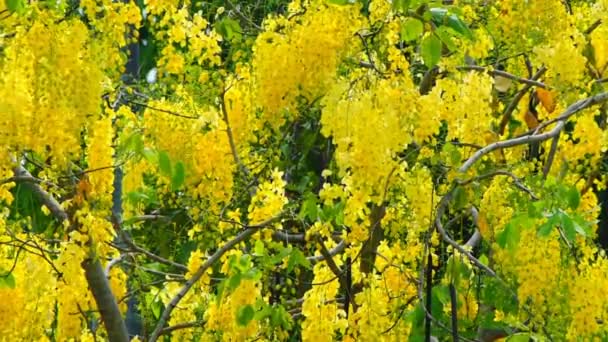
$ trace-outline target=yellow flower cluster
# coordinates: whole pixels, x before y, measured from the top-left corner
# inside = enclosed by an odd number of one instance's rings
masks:
[[[30,27],[17,27],[15,36],[5,47],[3,52],[2,75],[0,82],[0,128],[1,144],[13,149],[29,149],[43,156],[51,155],[54,159],[54,165],[65,165],[70,156],[78,155],[80,147],[80,132],[88,115],[94,115],[100,112],[103,76],[89,49],[87,29],[83,23],[75,21],[68,21],[57,24],[37,21]]]
[[[3,277],[11,268],[15,257],[19,258],[11,274],[15,282],[15,288],[4,286],[0,287],[0,317],[4,317],[0,321],[0,335],[5,341],[42,340],[46,339],[46,330],[52,323],[55,316],[55,302],[57,298],[55,294],[57,283],[54,272],[48,264],[38,256],[24,252],[17,254],[17,248],[10,246],[11,238],[4,234],[6,228],[15,230],[19,227],[6,227],[1,217],[0,219],[0,229],[3,233],[0,237],[0,273]],[[22,239],[27,238],[24,234],[20,234]],[[34,241],[39,244],[43,241]]]
[[[313,283],[322,283],[323,285],[314,286],[304,294],[304,301],[302,305],[302,315],[306,318],[302,324],[302,341],[334,341],[334,336],[336,331],[345,332],[347,325],[346,317],[344,310],[340,309],[335,301],[338,292],[339,282],[329,268],[323,263],[319,263],[314,266],[314,279]]]
[[[432,93],[437,93],[441,94],[442,102],[436,107],[425,107],[425,112],[421,112],[421,116],[435,108],[439,110],[441,119],[445,120],[448,125],[448,140],[456,139],[467,142],[481,145],[485,145],[485,139],[482,133],[490,131],[494,120],[491,107],[493,79],[487,74],[475,72],[469,72],[460,75],[454,80],[446,78],[437,81],[437,85],[433,88]]]
[[[271,180],[263,183],[258,186],[257,190],[250,203],[248,211],[248,218],[251,225],[258,224],[275,217],[281,213],[283,208],[288,202],[288,200],[285,196],[284,190],[286,183],[283,179],[283,173],[275,169],[272,173]]]
[[[56,294],[58,310],[57,321],[58,321],[57,336],[58,340],[66,340],[72,337],[79,337],[84,323],[78,317],[81,310],[85,311],[96,308],[94,300],[91,294],[88,290],[88,285],[81,265],[87,256],[87,252],[82,247],[75,243],[71,242],[63,242],[61,252],[55,263],[58,269],[62,274],[63,281],[58,281],[56,286],[57,290]],[[76,240],[80,239],[78,232],[72,232],[73,239]]]
[[[386,292],[384,283],[375,277],[370,277],[368,284],[363,291],[357,294],[354,300],[358,307],[357,311],[349,315],[349,327],[353,328],[350,332],[349,337],[345,340],[350,341],[394,341],[399,336],[407,336],[409,329],[403,322],[396,324],[398,325],[388,332],[387,331],[394,323],[391,318],[392,306],[389,300],[389,293]]]
[[[207,30],[209,24],[201,13],[190,14],[187,7],[176,8],[169,5],[158,22],[152,22],[157,40],[169,42],[162,49],[159,64],[162,70],[174,75],[181,75],[185,74],[191,77],[190,81],[197,81],[203,71],[199,67],[211,67],[219,65],[221,61],[220,57],[221,49],[218,42],[222,39],[214,30]],[[197,65],[198,68],[191,69],[190,65]]]
[[[246,305],[254,305],[260,296],[260,288],[257,282],[249,279],[243,279],[235,290],[228,294],[224,294],[221,298],[216,298],[217,302],[211,302],[205,314],[206,320],[206,326],[208,331],[216,331],[221,332],[221,341],[244,341],[255,338],[260,328],[259,324],[257,320],[251,320],[247,325],[243,326],[239,325],[237,321],[237,316],[239,309]],[[210,336],[204,340],[218,340]]]
[[[349,90],[347,84],[339,83],[324,100],[325,107],[322,114],[322,134],[332,137],[336,148],[335,157],[340,169],[340,177],[350,173],[351,192],[355,193],[361,191],[377,200],[381,199],[387,178],[393,169],[399,166],[394,155],[412,142],[412,136],[406,133],[414,123],[412,105],[416,98],[417,92],[410,81],[402,82],[387,80],[377,80],[372,89],[355,89]]]
[[[191,194],[202,199],[209,199],[215,206],[219,206],[230,198],[232,192],[234,160],[231,152],[225,125],[219,113],[213,109],[205,110],[197,105],[190,95],[178,90],[178,94],[183,95],[183,100],[178,103],[166,100],[151,101],[145,112],[142,122],[147,142],[160,151],[166,151],[169,155],[172,162],[182,161],[186,167],[186,184],[191,185],[187,187]],[[162,110],[192,117],[199,118],[195,119],[186,118],[162,112]],[[167,184],[169,180],[164,178],[163,182]],[[142,172],[145,167],[141,165]]]
[[[335,74],[336,69],[348,47],[350,41],[354,39],[353,34],[360,20],[358,6],[340,6],[329,4],[321,0],[311,1],[304,14],[295,16],[290,20],[282,17],[265,20],[265,31],[258,36],[254,47],[253,72],[255,83],[257,104],[264,110],[265,117],[274,127],[278,127],[284,122],[283,111],[295,108],[295,101],[300,95],[311,101],[323,94]],[[278,60],[275,56],[282,56]]]
[[[112,143],[114,131],[112,125],[112,116],[107,116],[93,122],[92,123],[87,137],[86,160],[90,171],[87,175],[90,186],[89,195],[91,200],[99,201],[94,208],[102,212],[111,208],[114,176],[114,170],[113,166],[114,162],[113,157],[114,150],[112,147]]]

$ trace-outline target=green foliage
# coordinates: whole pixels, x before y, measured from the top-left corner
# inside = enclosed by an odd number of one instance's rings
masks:
[[[424,26],[422,22],[415,18],[405,18],[401,24],[401,38],[406,41],[410,41],[418,39],[422,34],[424,30]]]
[[[439,61],[441,57],[441,42],[439,38],[434,34],[429,34],[422,39],[421,46],[421,55],[423,59],[425,65],[430,68],[434,67]]]
[[[11,289],[16,287],[16,281],[14,276],[12,272],[8,272],[0,268],[0,289],[5,288],[11,288]]]

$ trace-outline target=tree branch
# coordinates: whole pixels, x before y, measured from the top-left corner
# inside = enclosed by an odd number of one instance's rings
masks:
[[[245,177],[249,177],[250,173],[246,166],[242,162],[238,154],[234,140],[233,133],[230,124],[229,120],[228,113],[225,101],[225,95],[229,89],[227,89],[222,92],[221,97],[220,105],[224,120],[226,124],[226,130],[230,146],[235,162]]]
[[[113,294],[110,287],[103,268],[97,256],[92,251],[89,256],[81,264],[85,272],[85,276],[98,308],[110,341],[125,342],[129,341],[127,330],[124,320],[119,310],[116,299]],[[68,215],[57,200],[38,185],[27,181],[26,183],[60,223],[69,219]],[[26,169],[19,165],[14,168],[14,172],[17,177],[33,177]]]
[[[198,280],[206,273],[207,269],[220,259],[224,254],[237,245],[248,238],[258,230],[250,227],[242,231],[236,237],[229,241],[214,253],[196,272],[182,287],[178,293],[174,296],[165,309],[149,339],[149,342],[153,342],[157,341],[166,323],[169,319],[172,312],[180,301]]]
[[[459,168],[459,172],[465,172],[478,160],[485,155],[495,150],[510,147],[544,141],[555,137],[563,128],[568,118],[582,110],[605,101],[608,100],[608,92],[604,92],[599,94],[579,101],[567,108],[565,112],[558,117],[540,124],[535,130],[533,134],[506,140],[493,143],[477,151]],[[535,134],[549,125],[556,122],[559,122],[551,131],[540,134]]]
[[[525,84],[532,86],[536,86],[542,88],[549,88],[547,85],[534,79],[529,79],[523,78],[501,70],[491,70],[486,68],[482,66],[472,65],[465,66],[459,66],[455,69],[462,70],[471,70],[485,72],[492,76],[500,76],[506,78]]]
[[[557,147],[559,142],[560,134],[558,133],[553,139],[549,153],[543,169],[543,179],[546,179],[550,171],[557,149]]]
[[[531,84],[527,84],[518,91],[504,111],[499,125],[498,134],[503,135],[506,127],[511,117],[513,112],[517,107],[521,99],[522,99],[532,86]],[[536,73],[536,74],[532,76],[531,80],[536,80],[540,78],[547,70],[545,67],[541,67]]]

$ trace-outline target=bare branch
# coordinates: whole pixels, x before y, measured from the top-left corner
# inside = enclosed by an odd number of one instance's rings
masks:
[[[534,79],[529,79],[523,78],[501,70],[493,70],[486,68],[482,66],[472,65],[468,65],[462,66],[455,67],[459,70],[466,70],[483,71],[487,72],[490,76],[500,76],[506,78],[525,84],[532,86],[536,86],[542,88],[549,88],[547,85]]]
[[[441,222],[441,218],[442,218],[452,196],[453,192],[451,191],[443,197],[440,202],[437,209],[437,213],[435,219],[435,226],[445,242],[446,242],[461,253],[461,254],[466,256],[475,266],[483,270],[492,277],[496,277],[496,273],[491,269],[487,266],[482,263],[463,247],[453,240],[445,230]]]
[[[108,336],[111,341],[125,342],[129,340],[125,323],[118,307],[116,299],[113,294],[98,256],[91,252],[89,256],[83,261],[81,265],[84,269],[87,282],[92,293],[100,313],[101,318],[105,326]],[[28,182],[26,183],[34,193],[51,212],[56,219],[61,222],[69,220],[68,215],[57,200],[37,184]],[[15,177],[32,177],[30,173],[20,165],[14,168]]]
[[[517,107],[521,99],[522,99],[532,86],[531,84],[526,84],[518,91],[502,114],[501,122],[499,123],[498,134],[503,135],[506,127],[511,117],[513,112]],[[540,78],[547,70],[545,67],[541,67],[532,77],[531,80],[536,80]]]
[[[480,175],[464,181],[458,181],[458,185],[466,185],[478,181],[488,178],[491,178],[500,175],[506,176],[510,177],[513,181],[513,183],[516,187],[525,192],[534,200],[540,199],[527,187],[522,183],[521,179],[516,176],[512,173],[504,170],[496,170],[494,171]]]
[[[157,341],[166,323],[169,319],[172,312],[180,301],[198,280],[206,273],[207,269],[220,259],[224,254],[234,247],[254,234],[258,229],[250,227],[244,230],[217,250],[196,272],[182,287],[179,292],[175,295],[166,307],[149,339],[149,342],[153,342]]]
[[[246,166],[242,162],[238,154],[234,140],[233,133],[231,128],[229,119],[228,112],[225,101],[225,95],[229,89],[225,89],[221,95],[221,99],[220,103],[221,109],[226,126],[226,130],[232,154],[233,154],[234,160],[237,165],[245,177],[249,177],[250,173]]]
[[[125,233],[121,231],[122,233],[123,240],[132,251],[143,254],[149,258],[156,261],[176,268],[182,271],[187,272],[188,270],[187,266],[164,258],[157,255],[147,250],[136,245],[133,240],[130,239]]]
[[[336,246],[328,251],[328,255],[323,255],[319,255],[307,257],[307,261],[308,259],[313,264],[327,259],[325,258],[329,255],[330,256],[332,257],[344,251],[346,244],[344,240],[341,240]]]
[[[601,19],[598,19],[590,25],[584,32],[586,34],[591,34],[595,29],[601,25],[602,21]]]
[[[64,210],[59,202],[52,196],[43,189],[37,184],[30,182],[25,183],[49,210],[58,221],[62,222],[68,219],[68,215]],[[14,168],[15,177],[20,178],[34,178],[26,169],[19,165]]]
[[[543,179],[546,179],[550,171],[557,149],[558,144],[559,142],[560,134],[558,133],[553,139],[549,153],[543,169]]]
[[[204,323],[205,322],[199,321],[192,321],[194,322],[189,322],[176,324],[162,329],[160,334],[163,335],[168,334],[174,331],[184,329],[202,327]]]
[[[488,145],[477,151],[459,168],[459,172],[465,172],[478,160],[485,155],[495,150],[543,141],[553,138],[562,130],[568,118],[582,110],[605,101],[608,100],[608,92],[604,92],[599,94],[579,101],[567,108],[565,112],[558,117],[540,124],[535,130],[533,134],[497,142]],[[536,133],[554,122],[559,122],[551,131],[540,134]]]

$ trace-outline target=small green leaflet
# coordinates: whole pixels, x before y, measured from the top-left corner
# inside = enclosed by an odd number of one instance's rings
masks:
[[[296,267],[294,266],[300,265],[306,268],[307,269],[311,269],[311,265],[309,260],[306,257],[299,249],[296,248],[292,250],[292,251],[289,258],[287,268],[288,272],[290,272]]]
[[[175,165],[173,172],[171,183],[172,187],[173,192],[174,191],[178,189],[184,184],[185,178],[185,167],[183,163],[184,162],[178,161]]]
[[[23,0],[5,0],[5,4],[7,9],[12,13],[14,12],[19,13],[20,13],[25,9],[24,2]]]
[[[409,8],[410,4],[410,0],[393,0],[392,3],[393,10],[397,11],[401,11],[404,12]]]
[[[447,9],[441,8],[431,8],[430,12],[432,16],[432,20],[438,25],[444,25],[454,30],[458,34],[468,39],[473,39],[473,34],[467,26],[457,15],[448,13]]]
[[[450,51],[453,51],[457,49],[456,45],[452,39],[453,35],[453,31],[448,28],[444,26],[440,26],[435,30],[435,34],[437,35]]]
[[[244,326],[248,325],[250,321],[254,318],[255,312],[255,311],[252,305],[247,305],[240,307],[237,312],[236,318],[239,325]]]
[[[571,187],[567,190],[566,195],[566,199],[569,207],[573,210],[577,209],[580,204],[580,194],[578,190],[574,187]]]
[[[553,230],[555,226],[559,221],[559,217],[558,216],[554,214],[548,218],[548,220],[539,227],[537,232],[538,236],[545,237],[547,237]]]
[[[569,241],[573,241],[575,239],[576,235],[576,231],[574,227],[574,223],[570,217],[565,213],[564,214],[563,212],[559,214],[561,221],[561,226],[563,230],[565,238]]]
[[[242,30],[238,21],[234,20],[230,18],[225,18],[216,24],[216,31],[222,35],[225,39],[230,40],[234,38],[240,38],[242,35]]]
[[[400,30],[401,38],[405,41],[412,41],[418,39],[423,32],[424,28],[423,23],[419,20],[414,18],[406,18],[401,24],[401,32]]]
[[[166,176],[171,177],[172,173],[171,162],[168,153],[164,151],[159,151],[158,153],[158,157],[159,167],[162,174]]]
[[[514,251],[520,239],[520,235],[519,228],[513,222],[509,222],[505,227],[503,231],[497,236],[497,241],[501,248],[506,248],[510,251]]]
[[[439,61],[441,57],[441,42],[435,34],[431,34],[423,38],[421,45],[421,55],[423,59],[425,65],[430,68],[434,67]]]
[[[0,270],[0,288],[15,288],[16,284],[16,282],[13,274],[12,273],[8,273],[4,270]]]

